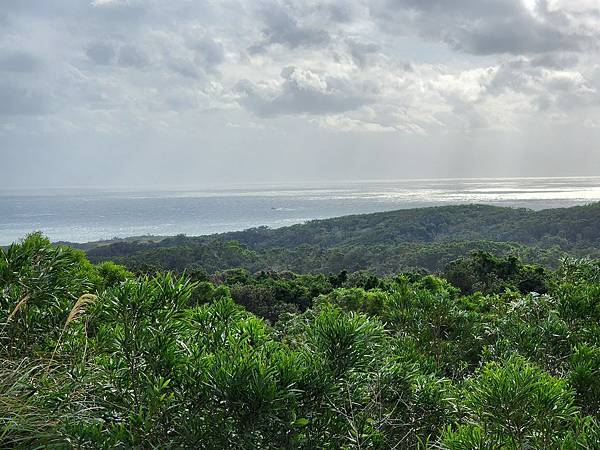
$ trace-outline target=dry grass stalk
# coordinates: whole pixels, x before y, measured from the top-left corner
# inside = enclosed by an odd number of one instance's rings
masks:
[[[96,300],[97,296],[93,294],[84,294],[79,298],[70,312],[63,328],[63,332],[69,324],[82,314],[84,313],[87,306],[91,304]]]
[[[10,322],[10,321],[18,312],[25,303],[29,300],[30,296],[30,294],[26,294],[26,295],[22,297],[8,317],[6,323]]]
[[[71,310],[66,320],[56,345],[49,362],[48,367],[48,371],[60,344],[65,331],[67,327],[71,322],[75,320],[85,312],[86,307],[93,303],[97,298],[97,296],[93,294],[82,294],[77,301]]]

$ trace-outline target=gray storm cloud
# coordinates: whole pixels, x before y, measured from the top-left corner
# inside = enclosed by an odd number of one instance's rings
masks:
[[[572,175],[597,174],[600,163],[600,69],[597,60],[600,40],[600,6],[591,0],[363,0],[314,2],[310,0],[207,1],[163,0],[58,0],[50,2],[7,0],[0,11],[0,161],[5,169],[1,186],[58,185],[130,185],[155,183],[169,185],[296,179],[359,179],[449,176]]]

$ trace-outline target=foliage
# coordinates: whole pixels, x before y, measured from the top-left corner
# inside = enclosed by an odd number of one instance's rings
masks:
[[[473,422],[480,424],[492,442],[500,442],[515,448],[531,447],[544,448],[550,447],[552,442],[562,437],[562,433],[567,431],[578,411],[573,404],[573,395],[564,380],[557,379],[517,356],[512,356],[504,361],[487,363],[479,375],[466,383],[466,397],[464,401],[468,414]]]
[[[115,263],[91,264],[79,250],[53,245],[41,235],[34,234],[0,252],[0,448],[204,448],[279,449],[346,448],[535,449],[596,449],[600,438],[600,324],[600,266],[597,261],[566,259],[554,272],[510,257],[474,254],[449,266],[448,279],[416,270],[382,277],[366,271],[300,275],[286,271],[262,271],[254,274],[240,267],[210,276],[193,266],[183,273],[155,272],[135,275]],[[450,223],[429,224],[430,231]],[[188,241],[181,235],[177,246]]]
[[[576,257],[589,256],[600,257],[600,232],[596,224],[600,209],[600,202],[591,205],[538,211],[480,205],[465,205],[403,210],[310,221],[304,224],[275,229],[261,227],[243,231],[196,237],[178,236],[156,242],[132,241],[101,242],[81,245],[93,262],[112,260],[138,272],[162,270],[187,271],[201,269],[210,274],[242,267],[252,272],[292,270],[301,273],[334,273],[367,270],[379,275],[387,275],[422,267],[430,271],[443,271],[448,264],[473,252],[484,252],[500,257],[512,257],[490,267],[474,260],[454,267],[463,274],[472,273],[476,279],[466,278],[468,285],[459,287],[477,290],[489,288],[491,292],[502,283],[502,278],[508,276],[519,289],[543,293],[543,274],[521,267],[520,273],[510,273],[516,257],[543,266],[556,268],[561,258],[568,255]],[[469,266],[474,263],[485,271],[476,272]]]

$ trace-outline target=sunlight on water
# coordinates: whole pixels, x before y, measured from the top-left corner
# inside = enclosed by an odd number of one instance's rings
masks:
[[[570,178],[460,179],[332,182],[315,184],[283,183],[160,191],[126,190],[114,191],[88,190],[0,191],[0,244],[7,244],[34,230],[41,230],[54,240],[64,240],[80,242],[117,237],[148,235],[172,235],[180,233],[197,235],[244,229],[264,225],[275,227],[285,226],[314,219],[406,208],[471,203],[480,203],[537,209],[572,206],[600,201],[600,177],[568,177]]]

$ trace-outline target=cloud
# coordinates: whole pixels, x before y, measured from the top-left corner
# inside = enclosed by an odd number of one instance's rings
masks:
[[[330,42],[331,38],[327,31],[308,25],[300,24],[298,20],[287,12],[288,11],[277,3],[272,3],[267,5],[260,10],[260,16],[265,25],[262,31],[263,37],[262,41],[250,47],[250,51],[255,53],[264,51],[271,45],[278,44],[286,46],[292,49],[300,47],[320,47],[326,45]]]
[[[47,114],[50,110],[49,98],[41,93],[8,83],[0,83],[0,97],[2,100],[0,103],[0,116],[21,116],[19,115],[31,116]]]
[[[350,54],[354,62],[360,67],[364,68],[367,64],[373,55],[377,53],[381,49],[378,45],[374,43],[364,43],[351,38],[345,40],[349,48]]]
[[[576,66],[579,60],[578,55],[571,53],[544,53],[546,54],[536,55],[530,61],[531,66],[536,66],[547,67],[557,69],[563,69]]]
[[[134,46],[130,45],[125,45],[119,49],[118,63],[123,66],[130,67],[138,68],[142,68],[149,64],[149,60],[145,53],[140,49]]]
[[[223,62],[225,58],[225,53],[223,45],[219,42],[208,36],[200,36],[202,37],[192,38],[188,43],[189,47],[195,52],[195,61],[205,69],[209,71],[213,70]]]
[[[119,7],[128,6],[133,3],[129,0],[93,0],[90,4],[95,7]]]
[[[0,71],[15,72],[34,72],[41,67],[41,60],[32,54],[20,51],[15,52],[7,52],[4,54],[0,53]]]
[[[188,59],[178,58],[174,58],[169,61],[169,65],[168,67],[178,74],[184,77],[194,79],[202,79],[202,74],[195,63]]]
[[[332,151],[366,161],[377,151],[399,164],[380,163],[378,167],[392,177],[415,176],[402,163],[410,157],[415,171],[427,161],[455,166],[456,175],[468,174],[463,164],[472,156],[474,170],[488,161],[476,156],[481,149],[521,162],[539,146],[559,160],[566,148],[591,147],[600,137],[597,125],[600,114],[600,69],[597,60],[600,29],[600,13],[598,0],[230,0],[226,2],[207,0],[21,0],[4,3],[0,16],[0,147],[18,154],[20,149],[42,147],[61,156],[61,161],[86,159],[78,153],[110,150],[132,168],[147,153],[159,161],[167,154],[189,161],[190,171],[209,178],[228,176],[232,166],[243,166],[237,173],[252,172],[259,179],[277,173],[293,176],[305,166],[309,179],[316,164]],[[349,174],[350,166],[324,167],[323,173]],[[355,176],[381,176],[360,163]],[[563,163],[589,170],[590,164],[575,163],[565,156]],[[57,156],[56,173],[61,173]]]
[[[328,4],[325,8],[328,12],[332,20],[336,22],[347,23],[351,22],[356,16],[356,11],[355,4],[350,1],[342,1]]]
[[[281,73],[282,82],[275,85],[257,85],[243,79],[237,86],[237,90],[241,95],[240,103],[250,110],[262,116],[293,114],[306,114],[319,115],[354,110],[372,101],[371,97],[375,90],[374,86],[357,86],[348,80],[324,75],[295,67],[285,67]]]
[[[569,109],[576,105],[585,105],[600,100],[598,88],[593,85],[593,81],[585,76],[579,71],[551,64],[539,64],[538,58],[530,59],[521,58],[516,60],[506,62],[498,67],[487,87],[487,92],[492,95],[500,95],[508,91],[534,97],[540,109],[545,110],[560,103],[561,107]]]
[[[89,4],[93,12],[99,17],[113,21],[118,21],[135,22],[143,18],[151,10],[153,2],[146,2],[143,0],[93,0]]]
[[[97,64],[102,65],[108,65],[114,62],[116,53],[112,45],[102,42],[93,42],[88,46],[86,50],[86,54],[91,60]]]
[[[371,14],[390,33],[404,33],[407,26],[423,37],[445,43],[452,48],[464,52],[480,55],[503,54],[531,54],[558,51],[582,51],[596,42],[599,31],[592,32],[584,27],[577,15],[560,10],[551,10],[545,0],[536,1],[531,8],[521,0],[457,0],[450,2],[443,0],[375,0],[371,6]]]

